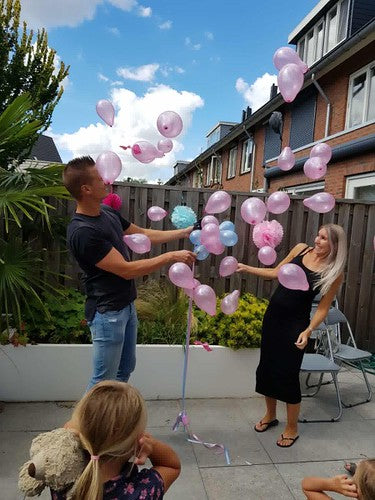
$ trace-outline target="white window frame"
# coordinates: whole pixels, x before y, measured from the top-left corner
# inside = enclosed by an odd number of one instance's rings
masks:
[[[250,138],[243,142],[242,147],[241,165],[240,172],[241,174],[246,173],[251,171],[252,166],[252,162],[253,148],[254,144],[253,140]]]
[[[359,126],[363,126],[369,123],[373,122],[375,117],[371,119],[368,118],[369,107],[370,87],[370,75],[373,68],[375,69],[375,60],[370,63],[351,75],[349,81],[347,102],[346,119],[346,123],[345,128],[347,129]],[[363,73],[366,73],[365,87],[365,91],[364,104],[362,112],[362,121],[358,124],[350,126],[350,120],[353,88],[354,80]]]
[[[231,148],[229,152],[228,167],[227,175],[227,179],[230,179],[235,177],[236,173],[237,153],[238,149],[236,145],[235,147]]]
[[[207,185],[209,186],[213,184],[221,184],[222,172],[221,158],[219,156],[213,155],[211,158],[211,160],[207,170]]]
[[[198,169],[193,171],[193,183],[192,187],[197,188],[201,188],[202,186],[202,180],[201,171]]]
[[[326,54],[335,48],[340,43],[347,38],[348,23],[349,17],[349,4],[350,0],[339,0],[325,15],[320,18],[315,24],[297,43],[297,52],[303,61],[310,66],[314,64]],[[327,43],[328,45],[329,25],[329,16],[336,7],[337,9],[337,19],[335,35],[336,43],[328,50]],[[342,4],[347,1],[348,5],[345,22],[345,35],[342,40],[338,40]],[[313,61],[307,61],[307,41],[308,37],[313,31],[313,35],[312,39],[314,44],[313,53]],[[323,41],[321,49],[321,53],[317,53],[318,31],[318,27],[323,23]],[[303,42],[304,44],[303,50],[300,49]]]
[[[293,186],[290,186],[283,188],[283,192],[284,191],[293,195],[297,195],[302,192],[315,191],[319,192],[320,191],[324,191],[325,186],[325,182],[324,181],[322,182],[310,183]]]
[[[346,177],[345,198],[354,199],[354,191],[356,188],[370,185],[375,184],[375,173],[370,173],[355,175]],[[371,178],[373,182],[368,183]]]

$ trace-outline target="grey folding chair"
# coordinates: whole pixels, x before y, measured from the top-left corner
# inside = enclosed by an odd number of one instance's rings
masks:
[[[353,407],[370,401],[372,397],[372,390],[368,380],[367,375],[362,362],[367,359],[371,358],[372,354],[370,352],[359,349],[356,344],[352,330],[348,321],[344,314],[336,307],[331,308],[325,321],[326,327],[334,327],[339,343],[337,351],[333,352],[334,360],[339,363],[344,363],[350,365],[356,363],[362,372],[367,390],[367,394],[366,399],[355,403],[343,403],[344,407]],[[341,340],[341,325],[346,324],[349,334],[347,344],[343,344]]]
[[[341,366],[334,361],[331,342],[326,326],[323,322],[318,328],[320,331],[320,335],[327,335],[327,340],[328,352],[323,354],[319,353],[311,354],[305,353],[303,359],[300,372],[308,374],[308,379],[313,374],[319,374],[319,378],[318,383],[313,386],[306,385],[309,388],[313,387],[316,389],[311,393],[302,394],[303,397],[314,397],[319,391],[323,383],[323,378],[324,374],[330,374],[332,378],[335,388],[337,404],[338,409],[337,414],[329,419],[315,419],[313,420],[304,418],[299,421],[306,423],[315,422],[334,422],[339,420],[342,415],[343,409],[337,375],[340,370]]]

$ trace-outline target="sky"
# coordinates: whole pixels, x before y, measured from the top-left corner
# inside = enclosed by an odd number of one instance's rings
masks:
[[[173,175],[173,166],[177,160],[190,161],[207,148],[206,134],[220,121],[240,122],[243,109],[249,106],[255,111],[268,100],[271,84],[276,82],[276,71],[271,61],[276,48],[287,45],[288,35],[316,4],[318,0],[289,0],[285,2],[275,1],[233,0],[229,2],[206,0],[152,0],[143,4],[135,0],[62,0],[54,2],[50,0],[21,0],[22,14],[30,29],[46,28],[50,47],[57,51],[56,65],[61,60],[70,66],[70,72],[64,84],[64,93],[54,112],[51,128],[46,132],[53,137],[64,162],[76,156],[90,154],[95,159],[102,151],[112,150],[120,156],[124,168],[119,178],[146,178],[149,182],[165,181]],[[168,110],[178,112],[184,121],[183,131],[174,141],[174,146],[171,152],[149,164],[140,163],[118,146],[134,144],[137,140],[146,140],[156,144],[162,137],[156,129],[156,120],[160,113]],[[96,113],[96,102],[101,99],[109,99],[115,106],[116,116],[113,128],[106,126]]]

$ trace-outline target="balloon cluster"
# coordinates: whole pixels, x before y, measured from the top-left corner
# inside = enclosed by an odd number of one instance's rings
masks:
[[[218,219],[212,215],[208,215],[202,218],[201,225],[202,229],[193,230],[189,237],[194,246],[194,251],[197,255],[197,260],[205,260],[209,254],[219,255],[223,253],[226,247],[233,247],[238,241],[238,237],[236,233],[234,224],[229,220],[219,223]]]
[[[303,86],[304,80],[304,75],[308,70],[308,66],[303,62],[295,51],[288,47],[281,47],[274,53],[273,60],[275,66],[279,71],[277,79],[279,89],[285,101],[289,103],[293,101]]]

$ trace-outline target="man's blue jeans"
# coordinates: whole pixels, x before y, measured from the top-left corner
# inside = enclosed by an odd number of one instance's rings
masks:
[[[117,311],[108,311],[102,314],[97,311],[93,319],[89,324],[92,336],[93,350],[93,371],[91,379],[87,387],[88,390],[97,383],[103,380],[116,380],[127,382],[131,374],[135,370],[136,358],[137,324],[137,316],[134,302],[133,302],[121,310]]]

